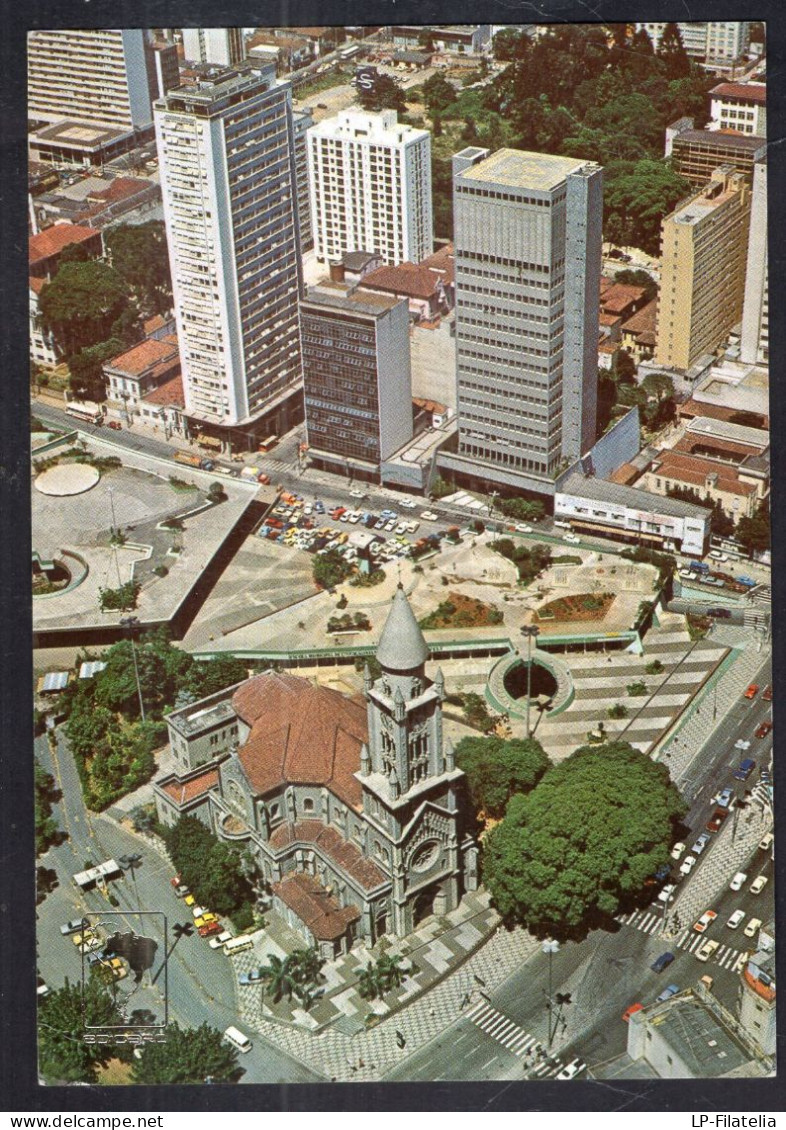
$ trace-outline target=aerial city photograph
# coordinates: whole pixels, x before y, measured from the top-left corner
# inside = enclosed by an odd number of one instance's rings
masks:
[[[765,1079],[776,1076],[776,1042],[767,216],[767,47],[764,21],[38,29],[27,33],[27,138],[35,833],[37,1066],[40,1086],[589,1082]]]

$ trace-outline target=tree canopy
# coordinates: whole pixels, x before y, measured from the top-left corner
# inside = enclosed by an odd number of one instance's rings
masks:
[[[752,518],[744,516],[739,519],[736,528],[736,538],[748,552],[761,551],[770,548],[770,517],[768,503],[763,500]]]
[[[96,1083],[98,1067],[119,1054],[117,1048],[103,1045],[86,1043],[82,1038],[86,1026],[120,1026],[122,1017],[110,993],[98,978],[91,977],[84,986],[71,984],[67,979],[63,987],[49,992],[38,1001],[38,1060],[40,1073],[48,1084],[84,1082]]]
[[[134,1060],[132,1071],[132,1081],[136,1084],[152,1085],[171,1084],[203,1084],[209,1080],[216,1083],[233,1081],[238,1072],[238,1054],[236,1049],[223,1040],[222,1033],[205,1022],[200,1027],[192,1029],[182,1029],[176,1021],[166,1026],[164,1042],[144,1044],[140,1058]]]
[[[124,317],[130,313],[135,320],[138,315],[132,305],[128,290],[120,274],[107,264],[97,259],[83,262],[66,262],[62,264],[52,280],[43,286],[39,300],[40,311],[44,322],[52,331],[67,357],[116,336],[122,339],[127,328]],[[118,322],[122,332],[115,332]]]
[[[144,315],[166,314],[172,307],[172,293],[167,244],[164,224],[158,220],[138,225],[122,224],[110,229],[105,238],[105,244],[113,267],[130,287]]]
[[[55,785],[55,780],[42,766],[36,758],[34,764],[34,782],[36,855],[38,856],[46,852],[50,846],[59,842],[61,834],[57,823],[52,814],[52,802],[60,797]]]
[[[185,816],[165,831],[165,841],[174,865],[183,882],[190,888],[200,903],[220,915],[232,915],[251,900],[252,893],[250,883],[244,869],[242,854],[237,848],[219,841],[205,824],[195,817]]]
[[[331,549],[323,555],[315,555],[312,568],[314,582],[321,588],[326,589],[332,588],[350,576],[353,570],[351,564],[340,554],[335,550]]]
[[[493,818],[502,817],[509,799],[515,794],[528,792],[539,780],[551,763],[538,740],[505,740],[499,737],[476,737],[468,736],[460,740],[455,749],[456,763],[466,774],[470,797],[475,808]]]
[[[362,107],[368,111],[379,111],[385,109],[395,109],[401,114],[406,113],[407,107],[405,95],[395,80],[391,76],[384,74],[378,74],[375,78],[373,85],[368,89],[362,89],[359,93],[359,100]]]
[[[549,770],[530,794],[513,796],[502,822],[487,837],[484,853],[484,879],[497,907],[506,919],[523,923],[529,929],[558,936],[575,936],[588,926],[617,913],[621,900],[640,891],[646,879],[668,860],[675,827],[687,808],[669,777],[668,770],[622,740],[580,748],[563,763]]]

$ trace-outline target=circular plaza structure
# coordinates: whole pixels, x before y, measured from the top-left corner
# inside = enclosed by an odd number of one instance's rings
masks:
[[[35,478],[34,483],[36,490],[43,494],[56,497],[66,497],[85,493],[94,487],[100,480],[100,472],[94,467],[85,463],[68,463],[53,467],[41,473]]]
[[[486,689],[486,696],[494,708],[512,717],[525,718],[527,705],[527,660],[515,651],[500,658],[489,673]],[[531,673],[529,679],[532,702],[550,700],[549,714],[558,713],[569,705],[574,695],[573,681],[569,668],[562,658],[533,648]]]

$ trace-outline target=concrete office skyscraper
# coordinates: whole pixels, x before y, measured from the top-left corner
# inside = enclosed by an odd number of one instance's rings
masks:
[[[188,419],[208,429],[236,427],[247,436],[286,431],[302,412],[298,304],[302,288],[290,87],[276,84],[272,66],[264,70],[244,66],[241,70],[206,68],[196,83],[175,89],[154,105],[163,198]]]
[[[595,442],[599,289],[602,234],[602,170],[597,164],[563,157],[504,149],[490,156],[488,150],[470,147],[453,157],[456,308],[458,453],[440,456],[442,464],[477,479],[552,494],[554,476],[560,466],[583,455]]]
[[[244,60],[244,40],[242,28],[182,28],[184,58],[188,61],[207,63],[223,66],[234,66]]]

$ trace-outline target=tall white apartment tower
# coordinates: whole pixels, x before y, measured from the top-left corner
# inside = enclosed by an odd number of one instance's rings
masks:
[[[31,31],[28,36],[28,118],[38,124],[61,122],[65,118],[72,122],[94,125],[121,132],[144,130],[152,125],[152,111],[146,57],[146,31],[137,29],[67,29]]]
[[[491,156],[487,149],[469,147],[453,157],[456,306],[458,453],[445,457],[446,465],[475,477],[549,494],[558,468],[588,452],[595,440],[597,389],[597,335],[602,234],[602,168],[593,162],[503,148]]]
[[[750,225],[743,306],[740,360],[746,363],[768,363],[768,285],[767,242],[767,165],[764,159],[754,164],[753,184],[751,202]]]
[[[352,109],[319,123],[308,130],[310,199],[315,250],[319,261],[339,261],[346,252],[359,251],[377,252],[388,264],[397,265],[405,260],[419,262],[433,252],[433,228],[431,194],[430,132],[399,123],[395,109],[375,113]]]
[[[154,106],[164,208],[188,419],[203,427],[239,427],[268,434],[285,431],[302,411],[298,305],[302,288],[290,87],[276,84],[273,65],[265,70],[248,67],[236,70],[205,67],[196,82],[171,91]]]
[[[182,32],[184,56],[187,61],[196,63],[200,62],[229,67],[242,62],[244,58],[244,38],[242,28],[183,28]]]

